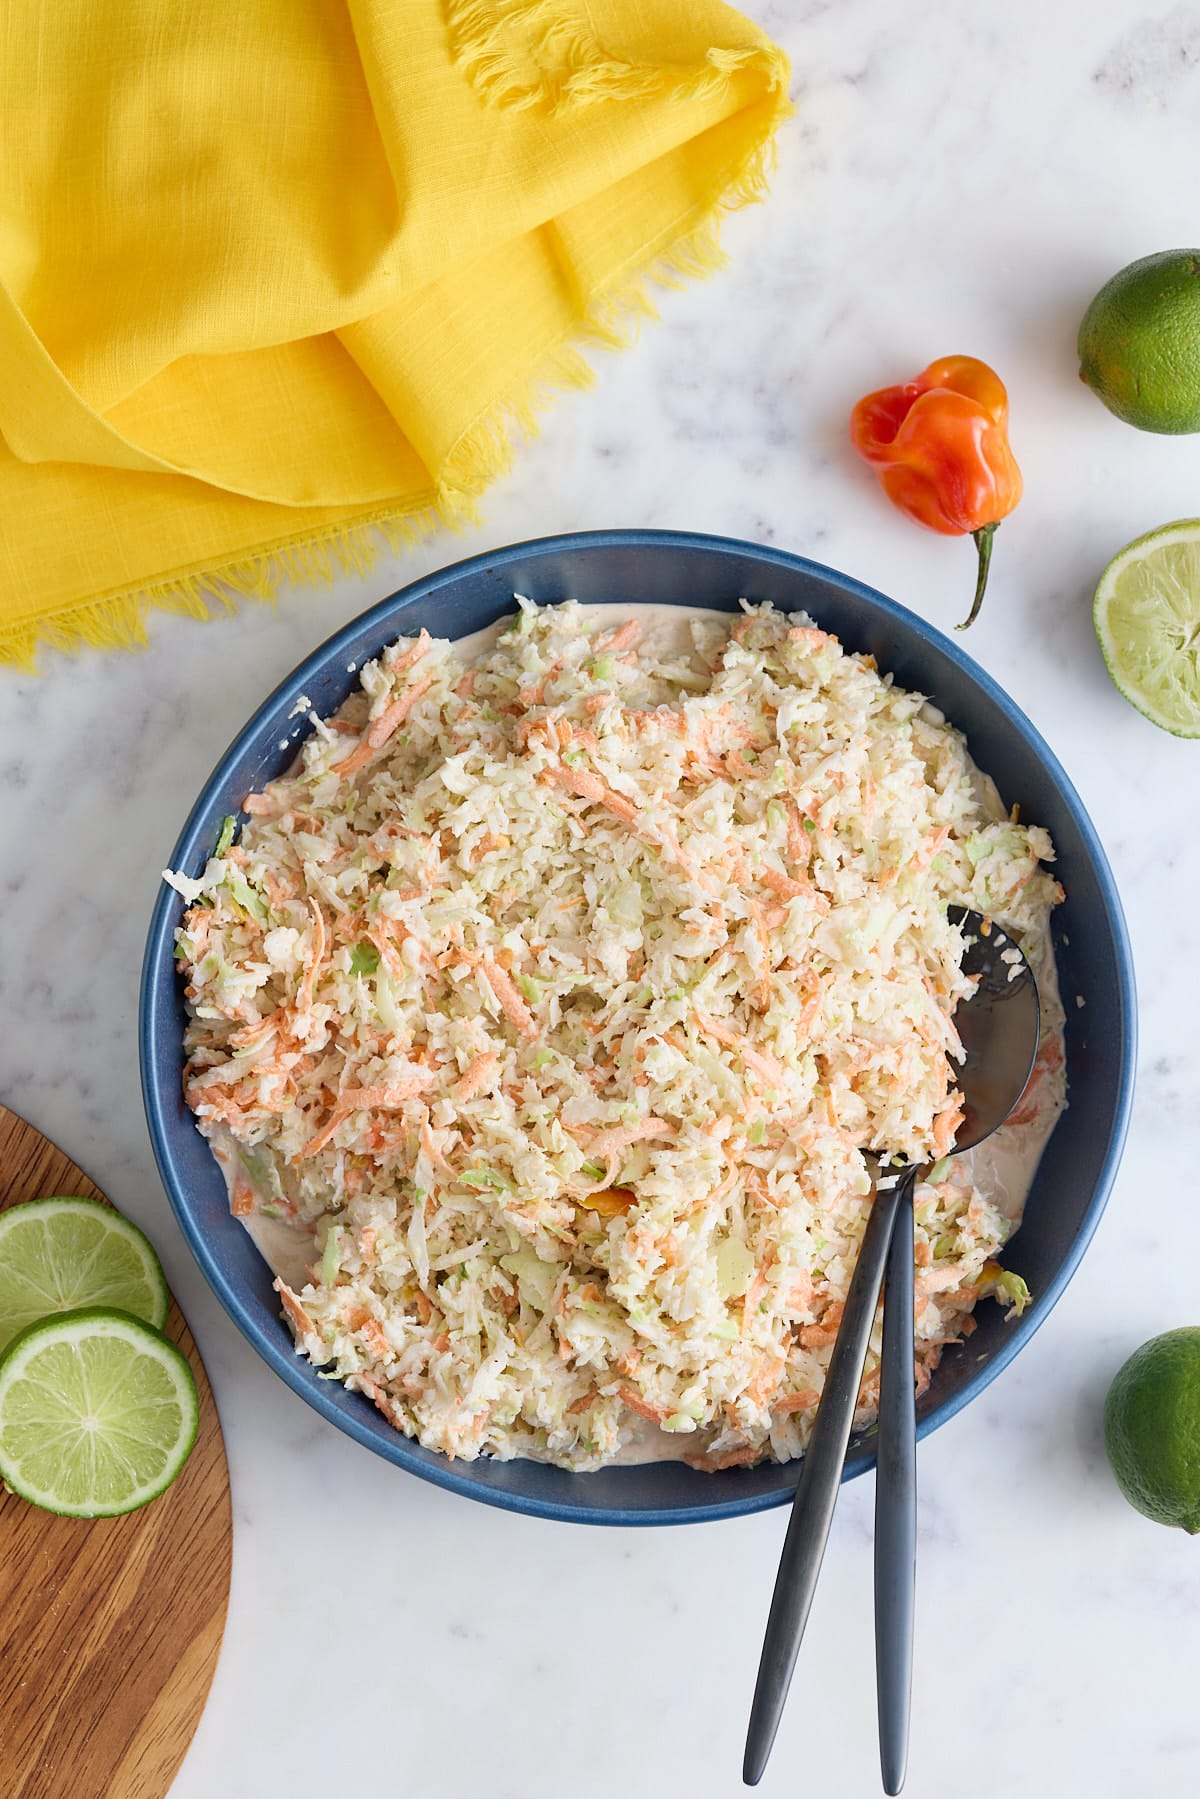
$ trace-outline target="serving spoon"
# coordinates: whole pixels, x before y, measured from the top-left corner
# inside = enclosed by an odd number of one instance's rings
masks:
[[[878,1722],[882,1782],[887,1795],[900,1794],[906,1770],[910,1704],[915,1586],[916,1499],[913,1340],[914,1292],[914,1222],[912,1196],[918,1171],[906,1171],[912,1177],[899,1183],[900,1195],[886,1264],[876,1472],[874,1577]],[[961,969],[977,983],[969,1001],[956,1011],[955,1021],[966,1057],[960,1081],[965,1113],[953,1148],[957,1155],[984,1140],[1008,1118],[1028,1083],[1040,1039],[1040,1010],[1035,978],[1021,951],[1000,928],[958,907],[947,912],[968,938]]]
[[[807,1450],[804,1454],[770,1608],[747,1736],[742,1778],[750,1786],[761,1780],[781,1718],[827,1542],[886,1264],[889,1286],[883,1349],[877,1460],[876,1567],[877,1670],[882,1766],[888,1793],[900,1791],[906,1755],[915,1565],[915,1402],[913,1366],[913,1194],[922,1166],[882,1166]],[[1025,1090],[1037,1052],[1040,1023],[1036,984],[1021,952],[1000,928],[965,908],[951,907],[947,914],[968,939],[962,969],[977,979],[974,991],[955,1011],[955,1025],[967,1055],[957,1078],[964,1111],[953,1154],[975,1147],[1004,1122]]]

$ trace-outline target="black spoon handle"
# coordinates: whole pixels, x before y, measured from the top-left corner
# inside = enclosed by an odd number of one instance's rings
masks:
[[[912,1666],[915,1583],[916,1515],[914,1356],[914,1285],[912,1193],[919,1170],[909,1169],[902,1177],[886,1272],[877,1459],[874,1564],[877,1693],[881,1773],[885,1794],[898,1795],[903,1787],[907,1760]]]
[[[759,1667],[744,1756],[743,1780],[755,1786],[763,1774],[778,1728],[817,1581],[830,1528],[900,1194],[900,1185],[876,1192],[832,1355],[810,1441],[803,1460],[776,1580]]]

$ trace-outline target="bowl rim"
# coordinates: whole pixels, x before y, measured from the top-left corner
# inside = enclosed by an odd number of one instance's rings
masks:
[[[180,867],[193,847],[191,840],[235,764],[285,699],[304,693],[305,685],[367,632],[384,627],[399,610],[477,571],[491,573],[532,557],[603,548],[716,550],[807,574],[865,603],[886,620],[940,650],[988,697],[1040,759],[1071,815],[1096,877],[1113,942],[1120,1019],[1117,1093],[1101,1168],[1077,1233],[1053,1278],[1044,1286],[1020,1333],[1015,1334],[943,1402],[917,1421],[918,1440],[954,1417],[1000,1375],[1050,1314],[1076,1272],[1097,1229],[1119,1167],[1132,1111],[1137,1045],[1136,985],[1131,944],[1115,881],[1096,829],[1071,780],[1038,730],[1002,686],[952,639],[899,603],[844,572],[790,551],[722,535],[651,528],[613,528],[543,536],[506,545],[439,568],[391,593],[342,625],[280,681],[236,734],[207,777],[176,840],[167,866]],[[364,1447],[436,1486],[499,1509],[553,1521],[621,1527],[707,1523],[754,1514],[790,1502],[793,1485],[692,1506],[580,1508],[479,1483],[443,1456],[428,1462],[416,1456],[403,1432],[386,1441],[354,1415],[334,1409],[309,1363],[261,1329],[192,1214],[172,1156],[164,1090],[155,1050],[160,1019],[156,987],[164,956],[171,961],[178,895],[162,881],[154,901],[144,953],[138,1004],[139,1063],[144,1109],[158,1172],[187,1245],[224,1309],[269,1368],[322,1417]],[[874,1464],[873,1449],[861,1447],[847,1457],[842,1479],[852,1479]]]

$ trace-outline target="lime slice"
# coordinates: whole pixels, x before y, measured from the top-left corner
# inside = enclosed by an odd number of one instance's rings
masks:
[[[1112,680],[1122,694],[1153,723],[1178,736],[1200,737],[1200,519],[1169,524],[1130,543],[1109,563],[1096,590],[1093,613],[1096,632]]]
[[[166,1282],[155,1251],[140,1230],[109,1206],[94,1200],[75,1197],[52,1197],[20,1204],[0,1213],[0,1353],[25,1326],[50,1315],[89,1306],[108,1306],[127,1311],[160,1329],[166,1322],[169,1300]]]
[[[13,1491],[40,1507],[63,1515],[90,1518],[128,1513],[160,1495],[178,1475],[195,1441],[199,1403],[188,1359],[156,1330],[125,1312],[91,1307],[44,1320],[23,1330],[0,1359],[0,1476]]]

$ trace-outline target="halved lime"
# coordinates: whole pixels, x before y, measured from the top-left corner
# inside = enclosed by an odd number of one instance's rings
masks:
[[[74,1197],[50,1197],[20,1204],[0,1213],[0,1352],[24,1327],[47,1316],[90,1306],[114,1307],[131,1313],[160,1329],[166,1323],[169,1301],[167,1285],[155,1251],[140,1230],[112,1208],[96,1200]]]
[[[91,1518],[128,1513],[160,1495],[178,1475],[196,1439],[199,1402],[190,1366],[181,1351],[152,1327],[129,1314],[105,1308],[88,1308],[47,1319],[24,1330],[0,1357],[0,1477],[15,1492],[40,1507],[63,1515]]]
[[[1093,612],[1096,633],[1112,680],[1124,697],[1156,725],[1178,736],[1200,737],[1200,519],[1169,524],[1131,542],[1107,565],[1096,591]]]

